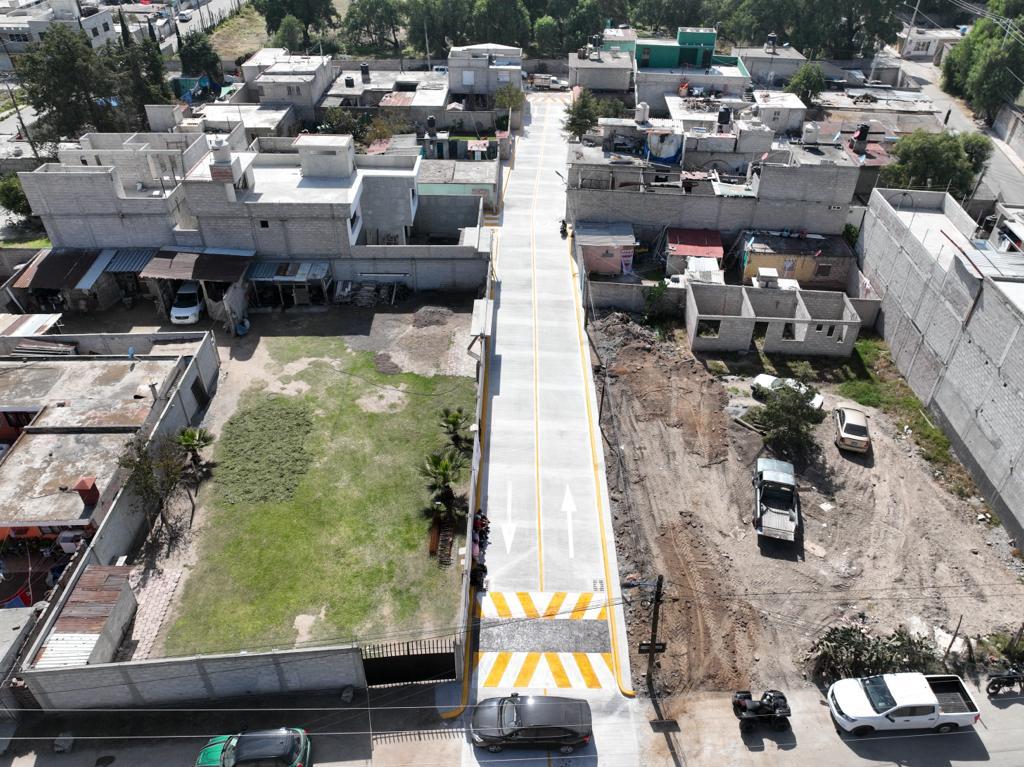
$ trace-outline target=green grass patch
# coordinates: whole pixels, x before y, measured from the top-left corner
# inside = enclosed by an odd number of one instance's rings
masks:
[[[443,571],[427,553],[429,520],[423,513],[429,497],[417,470],[427,453],[445,443],[437,419],[444,406],[473,410],[475,390],[473,379],[379,374],[370,352],[352,352],[339,339],[328,337],[264,338],[276,365],[312,357],[312,362],[293,377],[310,385],[306,393],[296,396],[271,395],[257,389],[247,391],[215,446],[213,477],[202,496],[211,509],[200,542],[199,560],[187,582],[181,608],[166,641],[166,654],[177,655],[292,646],[298,637],[292,623],[298,615],[324,615],[313,624],[311,639],[324,641],[373,640],[404,631],[415,633],[450,629],[457,617],[460,577],[456,567]],[[404,403],[389,411],[365,410],[366,401],[396,393],[392,387],[401,387]]]
[[[0,240],[0,248],[21,249],[39,249],[52,247],[52,244],[48,237],[35,234],[10,239]]]
[[[250,4],[246,4],[234,15],[226,19],[214,29],[210,35],[212,46],[222,59],[233,60],[243,55],[253,53],[266,45],[269,40],[264,17],[253,8]]]

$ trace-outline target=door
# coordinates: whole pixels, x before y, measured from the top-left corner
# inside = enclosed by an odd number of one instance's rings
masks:
[[[934,725],[937,720],[937,714],[934,706],[904,706],[892,710],[883,718],[884,726],[880,726],[879,729],[907,729],[928,728]]]

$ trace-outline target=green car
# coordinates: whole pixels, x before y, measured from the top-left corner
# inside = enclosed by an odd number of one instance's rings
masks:
[[[232,735],[218,736],[210,739],[197,758],[195,767],[311,767],[311,750],[310,741],[305,730],[298,728],[280,728],[273,730],[255,731]]]

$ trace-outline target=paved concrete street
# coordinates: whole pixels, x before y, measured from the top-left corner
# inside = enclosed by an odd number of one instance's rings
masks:
[[[947,126],[958,131],[977,132],[980,128],[974,121],[972,113],[964,103],[944,92],[941,87],[941,70],[928,62],[903,61],[902,65],[904,72],[915,79],[921,86],[924,93],[931,98],[936,108],[940,110],[940,119],[944,118],[946,111],[951,111]],[[984,130],[994,141],[995,149],[987,171],[984,176],[984,182],[1003,202],[1024,203],[1024,164],[991,130]]]
[[[476,701],[512,692],[585,697],[591,702],[596,740],[581,753],[604,765],[637,765],[636,719],[640,706],[630,699],[630,678],[603,459],[589,356],[568,242],[559,236],[559,222],[565,207],[563,180],[567,147],[561,126],[567,95],[534,93],[505,194],[496,265],[494,336],[489,370],[482,503],[491,520],[491,542],[487,553],[488,589],[479,604],[483,622],[473,678]],[[474,752],[467,744],[463,764],[492,763],[497,756]],[[548,756],[541,754],[536,764],[548,764]]]

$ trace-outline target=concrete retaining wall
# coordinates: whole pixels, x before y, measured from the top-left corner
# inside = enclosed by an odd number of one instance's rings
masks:
[[[346,686],[365,687],[366,683],[360,651],[354,647],[339,647],[280,651],[239,655],[215,655],[109,664],[59,669],[25,671],[20,675],[43,709],[74,708],[129,707],[318,691],[339,690]]]
[[[655,286],[636,283],[624,283],[587,280],[586,307],[596,309],[613,309],[637,313],[647,312],[647,297]],[[658,311],[676,313],[685,307],[685,290],[670,288],[665,293],[655,309]]]

